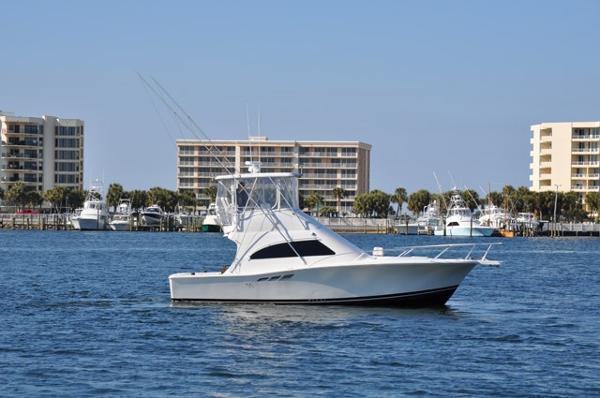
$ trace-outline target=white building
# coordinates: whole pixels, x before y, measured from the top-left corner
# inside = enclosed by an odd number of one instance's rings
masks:
[[[77,119],[64,119],[53,116],[31,117],[16,116],[0,112],[0,187],[5,191],[18,180],[27,186],[40,192],[59,186],[83,189],[83,157],[84,135],[84,121]]]
[[[530,178],[532,191],[558,190],[563,192],[572,191],[584,193],[600,190],[600,122],[581,122],[543,123],[531,126],[532,137],[530,141],[532,146],[531,151]]]
[[[245,162],[251,160],[261,160],[262,170],[270,172],[284,172],[297,171],[302,173],[299,182],[300,195],[306,197],[314,191],[324,198],[324,206],[335,208],[339,205],[341,213],[350,213],[356,195],[369,191],[371,145],[357,141],[313,141],[269,140],[265,137],[253,137],[249,140],[209,140],[183,139],[177,140],[177,190],[192,191],[203,201],[209,198],[203,193],[207,187],[215,185],[213,178],[218,175],[228,174],[227,170],[237,173],[246,171]],[[345,190],[345,197],[338,201],[333,192],[337,186]]]

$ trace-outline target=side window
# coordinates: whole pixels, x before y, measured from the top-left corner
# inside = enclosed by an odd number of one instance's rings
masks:
[[[302,257],[333,255],[336,253],[318,240],[310,240],[308,241],[304,241],[290,242],[294,249],[287,243],[282,243],[266,247],[257,251],[250,256],[250,260],[259,259],[279,258],[292,257],[296,257],[295,249]]]

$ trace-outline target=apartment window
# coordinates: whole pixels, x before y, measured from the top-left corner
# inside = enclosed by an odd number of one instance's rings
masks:
[[[67,148],[79,148],[79,141],[78,139],[68,138],[58,138],[56,139],[55,140],[55,145],[56,147]]]
[[[63,160],[79,160],[79,152],[77,151],[63,150],[56,150],[55,155],[56,159]]]
[[[38,132],[38,126],[36,125],[25,125],[24,128],[24,132],[30,134],[37,134]]]
[[[20,131],[20,125],[16,124],[9,126],[9,131],[11,131],[15,133],[19,133]]]
[[[79,165],[78,163],[68,162],[56,162],[55,165],[55,170],[59,172],[78,172],[79,170]]]
[[[77,175],[67,174],[55,174],[55,183],[68,184],[75,184],[79,182],[78,176]]]

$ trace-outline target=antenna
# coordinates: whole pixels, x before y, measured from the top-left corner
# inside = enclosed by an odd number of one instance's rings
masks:
[[[257,110],[258,114],[257,123],[257,132],[259,137],[261,137],[261,118],[260,105],[258,105]],[[261,159],[260,144],[258,147],[258,160],[260,163]]]
[[[249,107],[247,102],[246,104],[246,116],[247,132],[248,140],[250,143],[251,133],[250,125],[249,112]],[[249,147],[250,151],[250,162],[253,162],[252,153],[252,148],[251,146]]]
[[[442,187],[436,174],[434,170],[433,175],[435,180],[440,194],[441,199],[445,208],[447,208],[446,202],[445,201],[445,197],[442,191]]]
[[[449,171],[451,170],[448,170],[448,174],[451,180],[453,187],[455,187],[456,190],[457,185],[455,180],[451,172]]]

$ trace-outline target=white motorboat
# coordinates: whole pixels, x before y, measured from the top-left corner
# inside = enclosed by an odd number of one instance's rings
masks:
[[[512,225],[512,221],[513,219],[509,213],[503,209],[493,204],[490,204],[482,209],[479,217],[479,221],[481,225],[488,226],[492,227],[496,229],[505,229]]]
[[[147,208],[140,213],[141,221],[144,226],[159,226],[161,223],[164,214],[160,206],[155,204]]]
[[[110,229],[114,231],[127,231],[131,230],[131,201],[128,199],[121,199],[119,204],[116,209],[116,211],[111,220],[109,224]]]
[[[209,206],[207,213],[203,221],[202,228],[202,232],[221,232],[221,225],[219,222],[216,212],[216,206],[213,202]]]
[[[419,230],[425,233],[433,233],[442,223],[439,208],[437,201],[434,201],[428,205],[424,207],[423,211],[417,219],[417,223]]]
[[[294,304],[408,305],[417,306],[442,305],[448,300],[468,273],[477,265],[496,265],[500,263],[486,259],[491,243],[480,258],[474,258],[471,251],[465,257],[449,259],[442,256],[452,245],[442,245],[437,257],[411,256],[417,248],[409,248],[397,256],[383,256],[383,249],[376,247],[372,256],[327,228],[298,208],[298,175],[293,173],[261,173],[258,164],[252,163],[249,173],[216,177],[218,184],[216,213],[225,236],[236,243],[237,251],[232,264],[221,272],[185,272],[169,275],[171,299],[175,301],[228,302]]]
[[[488,237],[494,235],[495,228],[481,224],[478,218],[475,218],[470,208],[466,205],[459,192],[455,190],[451,198],[446,217],[445,223],[434,231],[434,235],[441,235],[457,237]]]
[[[82,208],[78,208],[70,215],[69,220],[73,228],[74,229],[79,230],[80,228],[79,221],[79,217],[83,209]]]
[[[537,219],[533,213],[526,212],[522,212],[517,215],[515,222],[521,227],[529,229],[535,229],[539,228],[540,223]]]
[[[88,191],[86,198],[84,202],[84,206],[79,215],[70,219],[75,229],[83,230],[102,230],[105,228],[107,216],[107,209],[103,199],[102,198],[101,190],[100,186],[91,186]]]

